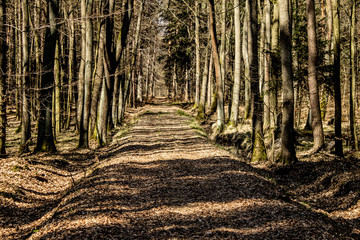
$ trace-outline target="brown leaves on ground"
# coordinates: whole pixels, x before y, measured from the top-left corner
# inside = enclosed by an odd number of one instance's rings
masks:
[[[177,108],[161,105],[155,105],[147,108],[136,123],[125,137],[120,138],[115,135],[111,145],[96,152],[71,152],[52,156],[38,155],[22,159],[8,159],[0,162],[0,239],[199,239],[349,239],[358,237],[348,222],[340,221],[325,214],[306,207],[301,201],[307,191],[299,189],[304,183],[291,183],[292,171],[284,173],[288,178],[270,178],[266,170],[255,168],[229,155],[227,151],[221,150],[193,131],[188,125],[189,118],[177,114]],[[293,187],[294,192],[275,183],[289,179],[285,184]],[[298,167],[309,171],[312,165],[305,163]],[[353,203],[344,204],[342,208],[354,207]],[[314,184],[321,179],[313,179],[308,181]]]

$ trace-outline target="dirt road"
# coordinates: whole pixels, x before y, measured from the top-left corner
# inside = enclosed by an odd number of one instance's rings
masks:
[[[321,213],[314,212],[301,205],[291,201],[271,180],[260,176],[248,165],[238,160],[214,145],[190,128],[188,117],[179,115],[179,108],[164,105],[152,105],[141,116],[125,137],[120,138],[116,136],[105,157],[100,157],[96,169],[89,174],[77,184],[62,198],[53,214],[26,237],[32,239],[340,239],[346,237],[335,222]]]

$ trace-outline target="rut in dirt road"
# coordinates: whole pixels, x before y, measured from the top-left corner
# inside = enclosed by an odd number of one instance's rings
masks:
[[[251,171],[251,167],[231,156],[227,152],[216,147],[189,127],[188,118],[177,113],[178,108],[166,106],[152,106],[143,114],[127,136],[112,144],[113,149],[108,158],[100,160],[100,164],[96,170],[72,191],[64,203],[43,227],[31,235],[30,239],[207,239],[211,238],[230,239],[337,239],[341,237],[334,222],[323,215],[311,212],[303,207],[282,199],[282,193],[274,184]]]

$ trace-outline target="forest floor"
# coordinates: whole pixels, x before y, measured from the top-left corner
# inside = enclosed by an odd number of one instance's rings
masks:
[[[246,157],[237,158],[224,148],[207,139],[206,133],[194,119],[178,107],[160,101],[129,112],[127,124],[113,134],[111,143],[107,147],[89,150],[73,150],[66,144],[75,143],[76,135],[66,139],[59,140],[58,144],[63,146],[56,155],[41,154],[10,157],[0,161],[0,239],[360,239],[360,161],[355,157],[337,159],[328,154],[320,153],[310,156],[299,157],[300,162],[290,168],[276,168],[248,163]]]

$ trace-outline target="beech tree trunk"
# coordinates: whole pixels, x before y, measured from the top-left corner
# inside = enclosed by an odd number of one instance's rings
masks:
[[[282,78],[283,90],[283,103],[282,118],[281,141],[281,156],[275,160],[281,164],[292,164],[297,161],[295,149],[294,124],[294,98],[293,81],[292,58],[292,39],[291,0],[278,0],[279,6],[280,17],[279,15],[280,23],[280,41],[281,63]]]
[[[30,31],[29,17],[28,0],[22,0],[22,119],[21,117],[22,123],[22,132],[20,148],[20,153],[29,152],[29,142],[31,137],[30,116],[30,83],[29,60],[30,60],[29,53],[29,29]]]
[[[356,0],[352,0],[351,17],[351,27],[350,29],[351,41],[350,45],[351,51],[350,63],[351,67],[350,93],[350,102],[349,106],[350,108],[350,124],[351,142],[352,148],[356,150],[357,151],[359,150],[358,143],[357,131],[356,120],[356,107],[355,109],[356,104],[355,99],[356,101],[356,78],[357,80],[356,56],[357,50],[355,38],[356,32]]]
[[[44,74],[41,82],[40,97],[40,106],[41,106],[39,119],[38,122],[38,132],[37,144],[35,150],[35,152],[43,151],[48,152],[55,152],[56,150],[53,134],[52,123],[52,115],[51,111],[52,107],[52,95],[54,87],[54,73],[53,75],[56,42],[58,38],[58,34],[56,20],[58,16],[58,10],[59,4],[58,0],[47,0],[48,16],[47,15],[48,26],[46,32],[44,44],[43,61],[42,69],[44,70]]]
[[[251,92],[252,118],[252,157],[251,161],[254,162],[266,161],[267,159],[266,151],[264,142],[263,133],[263,105],[262,100],[260,96],[259,79],[259,72],[258,49],[258,14],[255,0],[247,0],[247,4],[249,15],[250,24],[249,33],[249,58],[250,70]]]
[[[214,62],[216,78],[216,87],[217,109],[217,131],[220,132],[223,130],[225,123],[224,99],[224,94],[223,81],[221,71],[221,65],[219,56],[217,36],[216,32],[215,11],[214,0],[209,0],[209,11],[210,31],[212,47]]]
[[[195,40],[196,48],[195,52],[196,58],[196,63],[195,82],[195,106],[197,107],[199,106],[200,98],[200,80],[201,76],[200,57],[200,40],[199,31],[200,25],[199,16],[199,4],[198,0],[195,0]]]
[[[319,94],[316,69],[317,54],[316,31],[315,5],[314,0],[307,0],[307,12],[308,24],[307,28],[308,36],[308,79],[310,100],[311,112],[311,124],[313,132],[314,144],[313,151],[317,151],[323,146],[324,142],[324,137],[322,123],[320,107]]]
[[[341,92],[340,69],[340,0],[332,0],[333,19],[334,43],[334,54],[333,77],[334,90],[335,106],[335,154],[341,157],[343,156],[342,135],[342,115],[341,96]]]
[[[6,2],[2,1],[0,5],[0,157],[4,157],[6,154],[6,131],[7,117],[6,108],[7,102],[6,92],[7,70],[6,72],[7,64],[7,59],[6,55],[7,49],[7,45],[6,41],[7,37],[6,24],[7,24],[6,13]]]
[[[235,49],[234,72],[234,79],[232,99],[231,108],[230,122],[229,123],[233,126],[237,126],[238,122],[239,108],[240,90],[241,76],[241,31],[240,0],[234,0],[234,16],[235,38]]]

